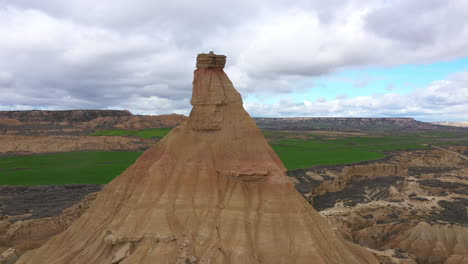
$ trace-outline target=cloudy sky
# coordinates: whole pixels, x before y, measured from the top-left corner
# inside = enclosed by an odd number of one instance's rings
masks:
[[[127,109],[136,114],[188,113],[190,109],[191,83],[197,53],[211,51],[229,56],[226,71],[244,98],[244,105],[251,115],[264,117],[283,116],[410,117],[425,121],[468,120],[468,0],[342,0],[316,1],[244,0],[228,1],[93,0],[0,0],[0,110],[51,109]]]

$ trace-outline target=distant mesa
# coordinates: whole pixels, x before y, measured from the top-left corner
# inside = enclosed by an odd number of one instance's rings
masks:
[[[40,121],[59,122],[67,121],[74,122],[81,122],[90,121],[96,118],[103,117],[113,117],[132,116],[131,112],[127,110],[55,110],[51,111],[45,110],[25,110],[21,111],[0,111],[0,118],[6,118],[15,119],[22,122],[36,122]]]
[[[193,108],[187,121],[175,128],[163,139],[144,153],[136,162],[103,189],[89,209],[65,231],[55,236],[40,248],[27,252],[19,258],[18,264],[35,263],[73,264],[114,263],[126,264],[133,263],[224,264],[256,264],[260,263],[277,264],[291,263],[300,264],[320,263],[327,264],[378,264],[377,259],[365,249],[346,241],[333,230],[324,218],[320,216],[296,190],[285,174],[286,169],[253,120],[244,109],[240,95],[222,69],[225,63],[225,56],[210,54],[200,54],[194,75],[192,104]]]
[[[53,111],[37,110],[27,110],[25,111],[0,111],[0,129],[5,128],[10,130],[21,129],[28,129],[32,130],[45,129],[64,129],[72,127],[79,129],[111,128],[128,129],[142,129],[149,128],[172,127],[179,125],[187,120],[186,116],[177,114],[161,115],[134,115],[128,110],[57,110]]]
[[[436,124],[418,121],[413,118],[395,117],[311,117],[299,117],[277,118],[263,118],[259,117],[255,119],[259,128],[273,130],[277,129],[294,130],[329,129],[336,130],[357,130],[380,131],[399,131],[403,130],[408,131],[419,131],[450,130],[459,131],[464,128],[450,127],[445,124],[440,123]]]

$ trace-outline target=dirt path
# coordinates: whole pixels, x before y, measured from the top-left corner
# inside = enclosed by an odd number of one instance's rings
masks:
[[[467,157],[464,155],[455,151],[454,151],[444,148],[431,145],[432,148],[443,150],[449,152],[458,156],[465,160],[468,160],[468,157]]]

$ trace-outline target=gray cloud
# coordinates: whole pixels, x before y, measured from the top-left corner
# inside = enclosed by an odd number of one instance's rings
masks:
[[[468,21],[468,8],[465,0],[446,2],[433,0],[403,1],[305,1],[234,1],[221,3],[217,1],[160,1],[140,0],[64,1],[0,0],[0,109],[44,108],[49,109],[91,108],[127,108],[136,113],[159,114],[171,112],[188,113],[195,54],[213,49],[229,56],[226,70],[245,97],[298,92],[311,87],[296,85],[305,79],[328,74],[341,69],[429,62],[468,56]],[[284,101],[288,105],[292,104],[287,113],[295,115],[303,110],[297,103]],[[436,102],[446,99],[432,98]]]
[[[454,1],[450,3],[436,0],[420,1],[411,1],[397,0],[379,8],[368,14],[366,21],[366,27],[376,34],[392,40],[397,41],[402,45],[408,45],[414,49],[427,46],[431,46],[438,42],[446,42],[451,39],[459,39],[459,34],[466,30],[468,3],[465,1]]]

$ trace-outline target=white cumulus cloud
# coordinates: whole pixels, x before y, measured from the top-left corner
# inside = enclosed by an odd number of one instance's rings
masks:
[[[416,89],[409,93],[405,94],[391,93],[377,94],[370,96],[362,96],[351,98],[342,97],[327,101],[319,98],[315,101],[305,100],[301,101],[287,100],[281,100],[275,103],[271,104],[262,103],[257,101],[251,101],[244,103],[247,109],[252,115],[265,117],[310,116],[339,117],[395,117],[400,116],[413,117],[420,120],[428,120],[432,121],[445,120],[463,120],[467,118],[468,110],[468,72],[462,72],[454,75],[450,78],[446,80],[435,81],[426,87]]]
[[[213,0],[193,1],[184,0],[166,1],[134,0],[66,1],[2,0],[0,6],[0,109],[35,108],[75,109],[80,108],[107,109],[111,107],[126,108],[135,113],[188,112],[196,53],[212,50],[229,56],[226,71],[245,98],[285,96],[302,93],[311,87],[297,83],[313,83],[313,79],[343,70],[445,61],[468,56],[468,3],[464,0],[443,1],[433,0],[396,1],[372,0],[319,1],[315,0],[286,1],[282,0],[236,1],[222,3]],[[350,92],[345,99],[341,94],[333,101],[298,103],[286,101],[281,113],[275,105],[257,106],[257,114],[268,115],[280,114],[297,115],[309,113],[308,104],[318,114],[366,115],[379,104],[383,104],[389,109],[394,109],[387,103],[394,100],[397,105],[408,95],[389,94],[354,98]],[[453,117],[447,109],[444,116],[451,118],[460,117],[461,102],[451,102],[460,108],[446,105],[450,98],[428,93],[432,89],[459,89],[460,80],[451,79],[426,88],[427,96],[418,95],[419,101],[406,103],[415,107],[392,110],[388,114],[405,114],[423,117],[439,112],[442,105],[453,110]],[[355,86],[369,86],[366,81]]]

